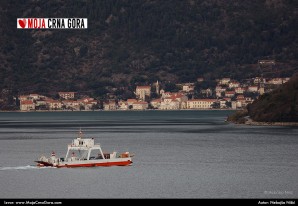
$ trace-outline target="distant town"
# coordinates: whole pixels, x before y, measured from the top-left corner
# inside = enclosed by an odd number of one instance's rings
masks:
[[[104,110],[108,111],[115,110],[149,110],[147,109],[164,110],[219,109],[242,109],[257,99],[261,95],[269,92],[276,88],[287,81],[291,78],[265,78],[257,77],[240,81],[237,81],[230,78],[225,78],[217,79],[215,84],[208,87],[202,87],[205,81],[203,77],[199,77],[196,82],[175,84],[177,92],[167,91],[163,88],[161,83],[157,81],[150,85],[136,86],[134,93],[135,98],[125,99],[120,99],[113,97],[102,100],[98,100],[87,95],[83,95],[74,91],[59,91],[55,98],[37,94],[26,94],[15,97],[15,101],[21,111],[85,111]]]

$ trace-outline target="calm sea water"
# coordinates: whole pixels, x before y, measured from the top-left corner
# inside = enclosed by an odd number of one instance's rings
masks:
[[[0,113],[0,198],[298,198],[298,128],[286,127],[251,126],[228,124],[223,121],[231,111],[166,111],[120,112],[78,112]],[[86,137],[94,137],[96,141],[102,145],[104,151],[111,151],[115,150],[119,152],[129,151],[135,154],[132,166],[124,167],[113,167],[79,168],[73,169],[39,168],[35,167],[34,161],[42,154],[49,156],[52,151],[56,152],[57,156],[65,156],[68,142],[77,137],[77,132],[81,127]]]

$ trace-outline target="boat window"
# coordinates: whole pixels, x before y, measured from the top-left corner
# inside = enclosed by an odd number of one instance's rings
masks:
[[[96,158],[97,159],[103,159],[102,155],[99,153]]]

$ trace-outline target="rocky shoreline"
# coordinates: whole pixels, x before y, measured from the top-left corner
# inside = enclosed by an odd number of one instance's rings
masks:
[[[244,124],[246,125],[261,126],[293,126],[298,127],[298,122],[261,122],[253,121],[252,119],[248,118],[247,121],[246,120]]]
[[[235,124],[249,125],[256,126],[291,126],[298,127],[298,122],[260,122],[252,120],[250,117],[246,116],[246,117],[241,118],[239,122],[239,120],[237,121],[233,121],[229,120],[227,121]]]

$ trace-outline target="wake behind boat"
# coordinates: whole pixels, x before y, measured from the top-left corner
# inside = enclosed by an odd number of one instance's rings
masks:
[[[85,167],[108,166],[126,166],[132,164],[132,158],[131,160],[132,155],[128,152],[122,153],[118,155],[117,152],[109,153],[103,153],[100,145],[94,143],[94,138],[82,138],[83,134],[81,130],[80,130],[78,138],[74,139],[71,144],[68,145],[68,149],[65,158],[57,158],[54,152],[52,152],[52,156],[48,158],[42,155],[36,162],[39,164],[36,166],[47,166],[61,168],[65,167],[69,168],[74,167]]]

